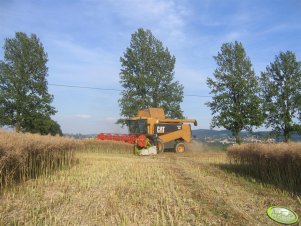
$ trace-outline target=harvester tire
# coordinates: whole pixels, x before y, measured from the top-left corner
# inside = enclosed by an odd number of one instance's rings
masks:
[[[156,143],[157,152],[158,154],[164,152],[164,144],[161,140],[157,140]]]
[[[175,152],[177,153],[181,153],[185,152],[185,146],[183,142],[177,142],[175,146]]]

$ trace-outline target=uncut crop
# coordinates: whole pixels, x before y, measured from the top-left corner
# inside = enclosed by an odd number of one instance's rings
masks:
[[[288,190],[292,192],[301,193],[301,143],[282,143],[280,144],[253,144],[235,145],[227,149],[227,154],[230,160],[234,170],[239,171],[240,173],[255,177],[266,183],[274,184],[278,187]]]
[[[80,141],[82,146],[81,149],[84,151],[98,151],[102,153],[113,153],[128,154],[132,154],[133,152],[133,144],[126,143],[122,141],[99,140],[95,139],[84,139]]]
[[[44,136],[29,134],[19,134],[17,133],[0,131],[0,191],[4,188],[16,182],[24,181],[31,178],[35,178],[42,174],[46,175],[56,169],[60,169],[64,167],[69,166],[74,162],[74,150],[81,145],[79,142],[73,139],[67,138],[48,136]]]

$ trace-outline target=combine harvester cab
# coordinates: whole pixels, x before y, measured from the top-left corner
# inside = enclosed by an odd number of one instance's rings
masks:
[[[190,123],[193,123],[196,127],[197,121],[193,119],[175,119],[165,118],[165,114],[163,108],[147,108],[149,109],[139,110],[137,116],[127,120],[127,123],[129,130],[130,135],[136,135],[135,147],[134,145],[135,154],[142,155],[148,155],[160,153],[167,149],[173,148],[176,153],[182,153],[185,151],[185,147],[184,142],[190,142],[191,136],[191,128]]]

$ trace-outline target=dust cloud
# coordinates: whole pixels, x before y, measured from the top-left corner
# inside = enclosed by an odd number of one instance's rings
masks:
[[[203,143],[200,141],[195,140],[191,140],[191,142],[189,143],[185,143],[186,149],[186,151],[191,152],[200,152],[205,151],[205,147]]]

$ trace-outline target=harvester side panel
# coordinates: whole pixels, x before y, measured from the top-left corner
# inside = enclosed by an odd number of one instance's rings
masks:
[[[161,142],[166,143],[174,140],[181,139],[182,139],[187,142],[190,142],[191,134],[191,129],[189,124],[183,124],[182,127],[182,129],[172,132],[161,135],[159,135],[159,138],[163,141]]]
[[[154,134],[162,135],[165,134],[169,133],[179,130],[183,129],[182,128],[182,124],[180,123],[158,123],[160,124],[155,124],[154,127]]]

